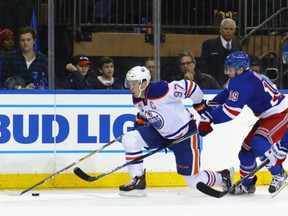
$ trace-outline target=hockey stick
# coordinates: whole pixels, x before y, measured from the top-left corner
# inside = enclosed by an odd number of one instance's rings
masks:
[[[235,188],[241,184],[247,179],[252,176],[258,171],[264,167],[265,165],[269,163],[269,159],[267,159],[262,162],[262,163],[249,173],[234,184],[226,191],[219,191],[212,188],[202,182],[198,182],[196,186],[198,190],[205,194],[216,198],[220,198],[224,196],[230,192],[234,190],[235,190]]]
[[[100,148],[96,150],[81,158],[67,166],[51,175],[34,185],[23,191],[18,195],[22,195],[27,192],[42,184],[58,175],[62,172],[67,170],[73,166],[88,158],[104,149],[105,148],[118,141],[124,136],[122,135],[117,138],[104,145]]]
[[[186,134],[186,135],[176,140],[165,146],[160,147],[141,156],[131,161],[125,163],[111,170],[101,174],[97,176],[91,176],[86,173],[78,167],[75,167],[74,169],[74,173],[80,178],[86,181],[91,182],[95,181],[116,171],[130,165],[142,160],[162,150],[166,148],[168,148],[189,138],[190,137],[195,134],[198,133],[198,130],[195,130],[194,132],[190,134]]]

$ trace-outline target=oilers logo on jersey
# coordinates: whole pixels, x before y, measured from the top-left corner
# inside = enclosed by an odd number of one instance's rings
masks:
[[[146,117],[151,124],[158,130],[162,129],[164,125],[164,119],[158,112],[154,111],[150,111],[146,112]]]

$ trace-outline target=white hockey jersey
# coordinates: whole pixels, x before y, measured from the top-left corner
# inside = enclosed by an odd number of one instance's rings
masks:
[[[187,133],[189,124],[190,121],[194,119],[194,117],[184,105],[182,101],[187,98],[190,98],[194,104],[200,103],[202,100],[204,95],[202,91],[196,83],[192,81],[188,80],[181,80],[169,83],[162,81],[150,83],[145,90],[145,98],[135,98],[133,95],[133,102],[135,106],[139,109],[139,114],[148,120],[150,124],[154,126],[155,130],[156,128],[162,136],[168,139],[175,139],[180,137]]]

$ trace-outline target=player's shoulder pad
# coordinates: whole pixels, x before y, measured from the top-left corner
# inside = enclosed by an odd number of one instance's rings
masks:
[[[230,81],[228,88],[229,91],[232,87],[232,89],[235,90],[241,91],[248,92],[253,89],[254,89],[255,85],[255,80],[257,84],[257,79],[259,82],[259,79],[252,73],[254,72],[249,70],[239,76],[237,76]]]
[[[155,99],[163,97],[167,93],[169,89],[168,82],[164,81],[160,81],[158,82],[154,82],[149,84],[147,94],[147,98],[151,99]]]

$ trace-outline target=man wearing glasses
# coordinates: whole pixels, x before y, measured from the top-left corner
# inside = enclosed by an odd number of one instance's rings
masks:
[[[201,73],[200,70],[195,68],[196,66],[196,60],[193,54],[188,52],[183,52],[178,54],[177,59],[179,67],[180,73],[179,73],[175,76],[173,80],[176,80],[185,79],[193,81],[198,84],[201,89],[219,89],[221,88],[215,78],[210,75],[205,73]]]

